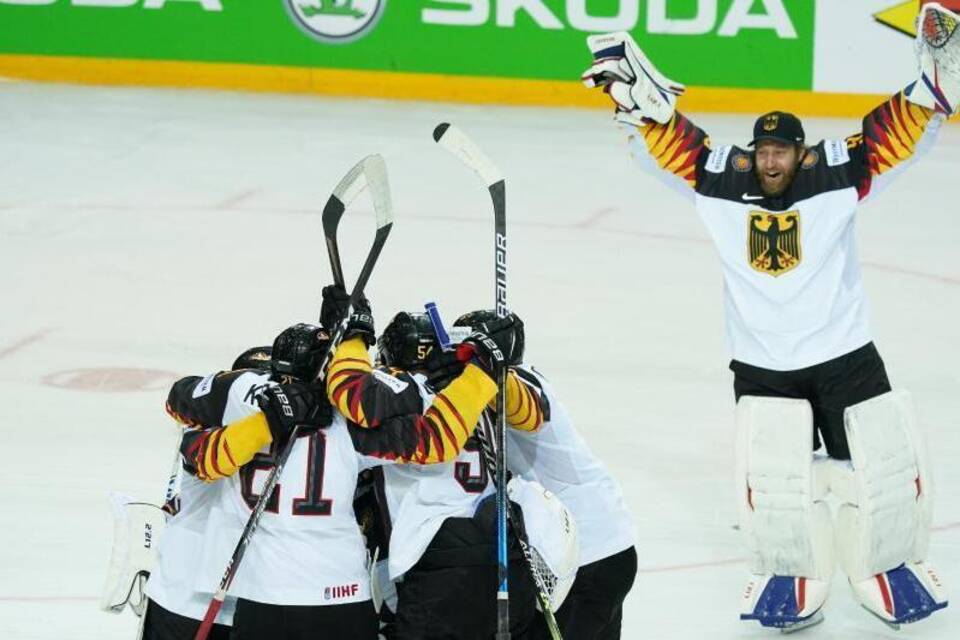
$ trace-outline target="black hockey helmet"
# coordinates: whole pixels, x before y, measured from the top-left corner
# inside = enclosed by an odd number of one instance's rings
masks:
[[[287,328],[275,338],[272,348],[271,370],[274,374],[294,377],[304,381],[312,381],[316,376],[330,341],[330,335],[321,325],[299,323]]]
[[[239,355],[234,362],[232,366],[232,370],[247,369],[254,369],[270,373],[272,364],[271,358],[272,354],[272,346],[260,346],[248,349]]]
[[[424,369],[427,365],[427,361],[433,352],[439,353],[440,347],[431,322],[427,314],[415,312],[399,312],[391,320],[377,341],[378,357],[381,364],[392,367],[405,370]]]

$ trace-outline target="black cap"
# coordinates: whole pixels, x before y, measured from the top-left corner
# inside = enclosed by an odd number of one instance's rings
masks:
[[[778,111],[773,111],[761,116],[756,120],[753,131],[753,139],[748,146],[753,146],[761,140],[770,139],[792,144],[804,144],[805,136],[801,122],[796,116],[790,113]]]

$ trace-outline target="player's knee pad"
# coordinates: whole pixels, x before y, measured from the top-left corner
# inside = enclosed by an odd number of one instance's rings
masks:
[[[929,543],[933,490],[924,442],[917,426],[911,398],[907,392],[895,390],[848,408],[845,413],[845,428],[851,455],[850,462],[833,461],[831,491],[842,501],[837,513],[836,542],[840,563],[861,603],[874,614],[893,624],[917,620],[946,605],[946,599],[937,576],[925,563]]]
[[[806,400],[743,396],[737,406],[737,447],[736,480],[741,531],[745,534],[750,555],[751,577],[745,590],[741,618],[758,620],[766,626],[791,626],[809,618],[818,611],[827,597],[834,566],[832,518],[824,499],[829,486],[829,475],[825,473],[825,460],[816,458],[812,451],[812,408]]]

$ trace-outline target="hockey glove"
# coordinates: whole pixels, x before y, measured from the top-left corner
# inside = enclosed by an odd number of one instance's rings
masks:
[[[437,391],[442,390],[455,378],[461,374],[465,366],[465,362],[460,360],[455,351],[443,351],[439,349],[433,349],[425,361],[426,373],[431,388]]]
[[[328,285],[322,289],[322,302],[320,318],[321,323],[329,332],[333,332],[347,311],[350,296],[343,288],[336,285]],[[376,340],[374,322],[369,303],[365,296],[361,296],[354,308],[348,321],[344,336],[345,340],[358,336],[362,338],[368,347],[374,344]]]
[[[457,347],[457,358],[463,362],[473,362],[485,370],[492,377],[496,378],[497,374],[509,366],[519,364],[523,353],[524,331],[522,319],[510,312],[506,317],[483,323],[472,328],[472,333]]]
[[[258,397],[258,403],[266,418],[274,442],[282,442],[286,440],[295,425],[300,425],[299,434],[309,434],[329,425],[333,418],[332,408],[322,387],[294,382],[268,386]]]
[[[624,32],[588,36],[587,41],[595,62],[580,78],[587,88],[602,87],[616,105],[616,120],[636,126],[644,126],[651,120],[662,124],[669,122],[673,115],[677,97],[683,94],[685,87],[663,76],[650,62],[630,35]]]
[[[916,104],[950,116],[957,112],[960,101],[960,22],[960,16],[938,4],[929,4],[924,6],[919,18],[918,29],[915,45],[920,75],[919,79],[909,85],[904,92],[908,100]]]

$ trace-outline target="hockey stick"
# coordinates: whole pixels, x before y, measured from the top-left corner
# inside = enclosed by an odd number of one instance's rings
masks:
[[[283,448],[275,461],[275,465],[268,476],[257,503],[248,520],[226,569],[219,586],[212,599],[202,622],[195,636],[195,640],[206,640],[215,619],[221,608],[247,548],[258,526],[260,519],[296,441],[299,428],[298,424],[291,431]],[[326,375],[327,367],[342,339],[352,310],[362,294],[392,227],[393,219],[388,190],[384,201],[376,209],[376,219],[377,227],[375,237],[349,299],[346,312],[337,327],[331,339],[314,382],[322,382]]]
[[[507,313],[506,300],[506,237],[505,180],[501,172],[479,147],[458,128],[448,123],[441,123],[434,129],[433,138],[438,144],[456,157],[465,165],[477,173],[487,187],[491,197],[494,211],[495,297],[495,308],[498,317],[505,317]],[[506,640],[510,639],[509,622],[509,601],[507,532],[506,528],[507,512],[505,449],[505,369],[497,374],[497,402],[496,429],[485,435],[496,448],[494,471],[496,494],[498,574],[497,613],[497,625],[496,640]]]
[[[383,157],[376,153],[365,157],[352,167],[336,186],[323,209],[322,218],[323,229],[334,282],[338,286],[345,287],[337,237],[337,232],[340,221],[346,209],[355,198],[369,185],[376,212],[392,210],[386,167]]]
[[[534,552],[529,543],[529,539],[522,521],[515,512],[512,502],[508,500],[506,504],[508,516],[537,589],[537,598],[552,640],[562,640],[562,636],[555,618],[550,601],[551,596],[547,581],[534,557]],[[443,351],[453,349],[454,343],[447,331],[435,303],[429,301],[424,307]],[[480,441],[485,465],[489,473],[494,474],[496,456],[490,444],[484,436],[484,431],[493,428],[489,423],[488,411],[484,411],[480,418],[483,428],[476,431]]]

